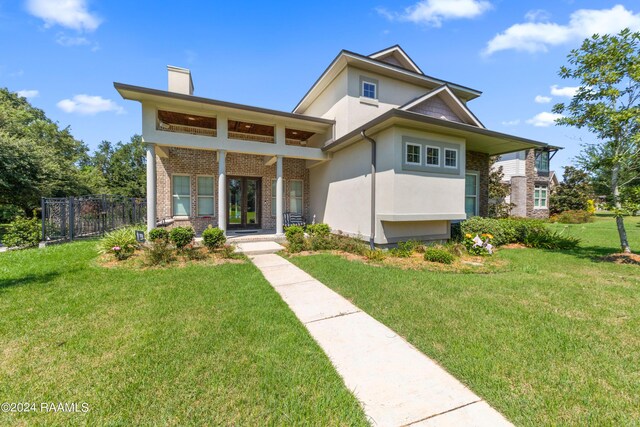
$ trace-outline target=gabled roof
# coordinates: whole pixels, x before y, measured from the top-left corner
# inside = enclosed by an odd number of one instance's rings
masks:
[[[394,64],[398,64],[407,70],[421,74],[425,75],[422,71],[398,44],[374,53],[369,55],[369,58],[375,59],[380,61],[389,63]],[[396,61],[389,61],[391,57]]]
[[[425,87],[425,89],[433,89],[446,83],[450,88],[458,97],[467,101],[474,99],[480,96],[482,92],[471,88],[426,75],[421,72],[412,71],[403,67],[385,62],[381,60],[346,50],[342,50],[324,71],[299,102],[292,111],[295,113],[303,113],[311,103],[331,82],[348,65],[352,65],[365,70],[371,70],[377,73]]]
[[[401,110],[409,111],[431,98],[440,97],[447,105],[464,123],[474,125],[484,129],[485,127],[475,115],[471,111],[452,91],[447,84],[441,86],[428,92],[421,96],[416,98],[397,108]]]

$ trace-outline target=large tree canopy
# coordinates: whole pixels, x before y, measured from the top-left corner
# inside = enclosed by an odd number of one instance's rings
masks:
[[[0,87],[0,218],[7,220],[3,213],[16,211],[11,206],[17,206],[28,215],[40,205],[40,197],[57,197],[104,193],[123,195],[133,197],[144,197],[146,189],[146,162],[144,144],[140,135],[133,136],[130,142],[113,144],[107,141],[101,143],[93,156],[89,156],[87,145],[71,136],[69,128],[60,129],[58,125],[47,117],[43,111],[30,105],[26,99]]]
[[[39,206],[39,198],[45,196],[61,196],[71,194],[86,194],[89,190],[81,179],[76,163],[86,156],[87,148],[84,143],[73,138],[68,128],[60,129],[57,124],[47,118],[43,111],[30,105],[27,100],[4,88],[0,88],[0,204],[20,206],[27,213]]]
[[[610,197],[618,213],[617,222],[622,251],[630,252],[622,215],[620,193],[621,188],[637,179],[640,168],[640,33],[626,29],[615,35],[595,35],[585,40],[580,48],[572,50],[568,56],[569,66],[561,67],[559,74],[562,78],[572,79],[580,82],[580,86],[576,94],[568,105],[556,104],[553,111],[564,115],[557,124],[586,128],[597,137],[596,141],[585,146],[581,155],[578,159],[579,164],[594,175],[608,177]]]

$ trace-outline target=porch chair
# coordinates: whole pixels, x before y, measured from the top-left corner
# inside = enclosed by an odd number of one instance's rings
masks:
[[[306,226],[306,223],[302,215],[297,213],[291,212],[285,212],[283,215],[283,223],[284,227],[288,227],[294,225],[302,226]]]

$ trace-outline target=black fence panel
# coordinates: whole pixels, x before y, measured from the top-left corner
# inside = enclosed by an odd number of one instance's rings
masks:
[[[88,196],[61,198],[42,198],[42,239],[49,242],[56,241],[73,240],[79,238],[99,236],[109,231],[128,225],[141,224],[146,222],[146,199],[109,195],[93,195]]]

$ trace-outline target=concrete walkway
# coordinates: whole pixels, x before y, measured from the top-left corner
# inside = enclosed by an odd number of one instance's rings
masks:
[[[437,364],[420,352],[390,329],[362,311],[347,300],[280,256],[273,254],[250,255],[250,258],[301,321],[328,356],[347,386],[361,403],[372,424],[376,426],[506,426],[511,425],[506,419]]]

